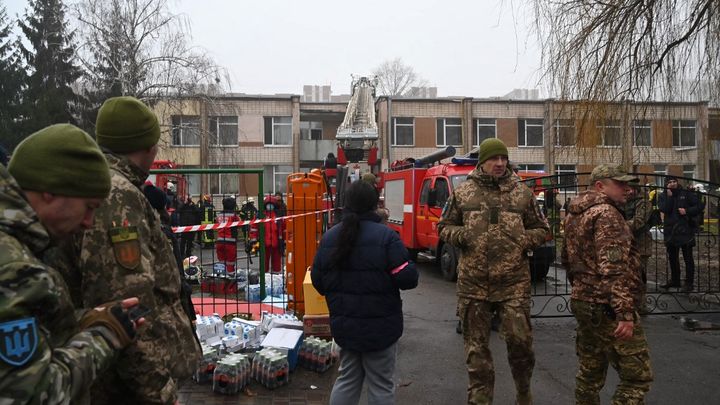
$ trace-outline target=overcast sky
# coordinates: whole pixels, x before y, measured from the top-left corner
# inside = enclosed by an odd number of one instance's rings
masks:
[[[282,93],[301,94],[303,84],[332,85],[333,94],[349,93],[350,74],[367,75],[383,61],[400,57],[431,85],[437,87],[439,96],[487,97],[504,95],[515,88],[537,88],[539,53],[533,37],[527,33],[531,25],[530,17],[521,10],[528,2],[521,0],[372,0],[355,1],[336,0],[169,0],[171,11],[187,15],[192,25],[193,43],[206,49],[230,74],[233,92],[265,94]],[[0,0],[5,4],[10,18],[22,13],[27,4],[26,0]]]

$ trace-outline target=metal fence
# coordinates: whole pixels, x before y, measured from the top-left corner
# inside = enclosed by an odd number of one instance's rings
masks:
[[[649,315],[658,314],[677,314],[701,312],[720,312],[720,270],[719,261],[720,253],[718,219],[720,215],[720,185],[690,178],[678,177],[681,186],[694,194],[704,205],[704,209],[695,229],[694,242],[688,251],[690,257],[681,257],[679,261],[681,276],[683,281],[691,258],[695,268],[691,288],[660,288],[672,280],[662,223],[649,229],[653,240],[646,266],[647,278],[643,312]],[[571,288],[564,269],[560,263],[560,254],[564,239],[562,223],[569,200],[587,188],[587,184],[581,184],[578,179],[589,178],[590,173],[562,174],[524,180],[532,187],[541,187],[542,193],[538,199],[547,217],[552,229],[554,240],[555,261],[550,265],[547,276],[542,280],[536,280],[532,287],[532,317],[559,317],[570,316],[569,299]],[[641,179],[640,191],[644,198],[651,199],[655,208],[660,195],[666,191],[667,175],[635,173]]]
[[[202,315],[218,314],[225,317],[240,316],[258,320],[261,312],[280,313],[293,312],[304,305],[303,280],[293,280],[294,272],[285,272],[289,260],[293,261],[293,252],[287,249],[308,251],[307,243],[316,243],[317,238],[305,239],[306,227],[319,225],[323,232],[331,218],[332,209],[318,209],[305,203],[311,200],[323,201],[322,194],[295,201],[294,208],[279,212],[275,194],[262,194],[247,196],[224,194],[201,195],[198,199],[172,194],[168,205],[172,226],[178,241],[176,248],[183,261],[183,274],[193,289],[192,297],[196,312]],[[263,169],[164,169],[150,171],[155,175],[172,174],[175,182],[182,181],[182,176],[188,174],[223,174],[236,173],[257,176],[258,189],[263,190]],[[166,189],[161,176],[156,176],[158,188]],[[272,213],[265,209],[266,203],[274,202],[275,208]],[[285,204],[294,196],[285,193],[282,197]],[[232,209],[223,209],[224,202],[228,206],[232,205]]]

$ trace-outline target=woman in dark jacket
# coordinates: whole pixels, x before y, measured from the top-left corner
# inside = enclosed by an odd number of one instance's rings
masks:
[[[395,232],[380,223],[380,218],[376,212],[378,197],[373,186],[363,181],[355,181],[346,192],[346,205],[341,223],[328,231],[323,237],[313,263],[311,276],[314,287],[326,297],[330,313],[332,335],[341,348],[339,375],[331,393],[330,404],[358,404],[364,379],[368,386],[368,404],[394,404],[394,385],[393,378],[397,348],[396,344],[403,331],[402,301],[399,290],[417,287],[418,274],[413,262],[409,261],[409,254]]]

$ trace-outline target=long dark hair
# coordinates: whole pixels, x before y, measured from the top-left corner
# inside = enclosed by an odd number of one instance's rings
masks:
[[[348,258],[354,248],[360,225],[360,216],[377,209],[378,194],[375,188],[370,184],[362,180],[358,180],[351,184],[345,193],[345,207],[343,211],[343,216],[341,228],[337,243],[337,248],[332,256],[331,262],[333,267],[340,265]]]

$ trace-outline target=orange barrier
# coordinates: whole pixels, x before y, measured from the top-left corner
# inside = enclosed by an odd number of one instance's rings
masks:
[[[289,303],[289,308],[300,314],[304,313],[303,284],[307,267],[311,265],[324,230],[325,221],[322,214],[310,215],[302,215],[306,213],[314,213],[324,209],[323,197],[327,192],[324,178],[320,173],[294,173],[288,176],[287,183],[288,194],[287,199],[288,212],[296,214],[287,219],[286,252],[287,293],[295,299]]]

